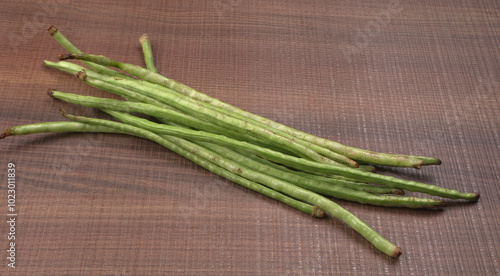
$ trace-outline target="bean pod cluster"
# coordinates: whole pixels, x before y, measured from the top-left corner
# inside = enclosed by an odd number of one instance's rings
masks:
[[[334,198],[387,207],[426,208],[441,208],[447,204],[443,199],[477,202],[480,194],[461,192],[432,185],[375,173],[375,165],[420,168],[427,165],[439,165],[442,161],[431,157],[381,153],[352,147],[303,132],[238,108],[209,96],[158,73],[154,65],[151,44],[147,35],[143,35],[139,40],[142,46],[146,67],[120,62],[101,55],[84,54],[76,47],[53,25],[47,30],[70,54],[59,55],[60,62],[44,61],[45,65],[77,76],[79,80],[99,89],[121,96],[124,100],[85,96],[49,89],[48,94],[55,99],[78,105],[100,109],[117,120],[83,117],[61,112],[69,121],[48,122],[17,126],[7,129],[0,134],[0,139],[9,136],[56,132],[96,132],[135,136],[153,141],[186,158],[206,169],[235,183],[279,201],[296,209],[316,217],[325,217],[325,212],[349,225],[382,252],[397,259],[403,251],[357,217],[330,199]],[[443,198],[405,196],[405,190],[422,193]],[[71,59],[82,61],[88,68],[66,61]],[[148,115],[148,120],[130,114],[137,113]]]

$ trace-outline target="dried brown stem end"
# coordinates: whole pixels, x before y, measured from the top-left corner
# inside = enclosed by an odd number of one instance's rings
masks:
[[[49,34],[52,36],[56,33],[58,32],[58,30],[55,26],[51,25],[48,29]]]
[[[396,247],[392,253],[391,257],[392,256],[394,258],[399,258],[399,257],[402,253],[402,252],[401,248],[397,247]]]
[[[479,200],[480,196],[480,194],[478,193],[476,193],[476,196],[474,200],[473,201],[473,202],[477,202]]]
[[[141,46],[147,39],[148,41],[148,36],[146,33],[142,35],[139,39]]]
[[[59,60],[61,60],[74,59],[74,55],[72,54],[60,54],[58,57]]]
[[[83,69],[77,73],[76,76],[78,78],[83,81],[85,81],[87,77],[86,71]]]
[[[314,217],[323,218],[325,216],[325,212],[321,209],[316,206],[313,206],[313,211],[311,215]]]
[[[6,129],[8,130],[4,130],[0,135],[0,139],[3,139],[8,136],[13,135],[12,132],[12,130],[10,129]]]
[[[53,97],[54,91],[56,89],[48,89],[47,94],[51,97]]]

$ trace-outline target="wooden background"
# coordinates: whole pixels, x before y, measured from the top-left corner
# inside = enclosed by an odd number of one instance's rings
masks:
[[[454,204],[444,209],[429,211],[374,207],[336,200],[404,250],[398,261],[383,255],[350,228],[333,218],[316,219],[222,179],[152,142],[128,136],[96,134],[41,134],[0,140],[0,216],[7,220],[7,163],[15,162],[17,188],[16,269],[7,269],[8,223],[0,223],[0,273],[87,275],[91,274],[122,275],[168,274],[175,275],[362,275],[385,274],[408,275],[500,275],[500,192],[499,183],[500,117],[500,2],[492,0],[348,1],[257,1],[227,0],[191,1],[9,1],[0,2],[0,129],[36,122],[63,120],[58,111],[62,107],[76,114],[102,116],[96,111],[69,105],[51,99],[45,94],[48,88],[87,95],[108,95],[84,85],[71,76],[43,67],[43,59],[55,61],[65,50],[45,31],[50,24],[57,26],[76,46],[88,53],[104,54],[123,61],[144,65],[138,39],[144,32],[150,35],[158,71],[226,102],[308,132],[355,146],[384,152],[429,155],[441,158],[444,164],[419,170],[381,168],[379,172],[469,192],[480,192],[482,196],[477,204]]]

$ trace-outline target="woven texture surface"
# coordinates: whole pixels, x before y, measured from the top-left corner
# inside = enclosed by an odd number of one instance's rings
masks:
[[[7,220],[7,164],[16,164],[16,270],[7,268],[7,252],[0,253],[0,273],[74,274],[138,275],[153,274],[196,275],[389,275],[500,275],[500,194],[498,165],[500,161],[500,8],[497,0],[431,1],[264,1],[212,0],[208,1],[86,1],[75,4],[69,1],[3,1],[0,5],[0,129],[27,123],[63,120],[58,111],[61,107],[74,114],[102,116],[99,112],[53,100],[45,92],[49,88],[86,95],[110,96],[105,92],[86,86],[74,77],[42,66],[44,59],[55,61],[65,50],[45,31],[53,23],[83,52],[99,54],[143,66],[139,36],[149,33],[157,68],[163,74],[228,103],[310,133],[351,145],[376,151],[440,157],[444,164],[419,170],[378,168],[381,173],[469,192],[480,192],[481,198],[477,204],[453,204],[441,210],[418,210],[377,207],[336,200],[404,250],[398,261],[379,252],[352,229],[334,218],[314,219],[291,208],[222,179],[154,143],[129,136],[98,134],[40,134],[0,140],[0,209]],[[0,226],[0,248],[8,248],[8,223]]]

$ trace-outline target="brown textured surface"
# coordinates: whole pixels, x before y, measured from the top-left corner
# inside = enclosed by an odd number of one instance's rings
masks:
[[[415,275],[500,275],[499,159],[500,13],[498,1],[265,1],[213,0],[209,1],[121,1],[114,4],[103,1],[2,1],[0,16],[0,128],[36,122],[63,120],[57,111],[61,106],[74,113],[92,115],[98,112],[53,101],[45,94],[48,88],[89,95],[107,95],[83,85],[73,77],[42,67],[43,59],[54,60],[65,51],[45,31],[52,23],[85,52],[103,54],[143,66],[139,36],[149,33],[158,71],[217,98],[305,131],[353,145],[379,151],[437,156],[443,160],[443,165],[416,170],[380,170],[384,173],[466,191],[482,193],[478,204],[456,204],[438,212],[374,207],[338,201],[403,249],[400,260],[394,260],[377,251],[352,229],[332,218],[316,219],[215,176],[153,143],[131,137],[96,134],[44,134],[22,137],[8,137],[0,142],[0,206],[7,206],[6,177],[8,161],[17,164],[17,272],[48,274],[102,274],[115,275],[184,274],[269,275],[273,274],[362,275],[384,274]],[[0,225],[0,248],[7,249],[7,223]],[[8,273],[5,250],[0,255],[0,274]]]

